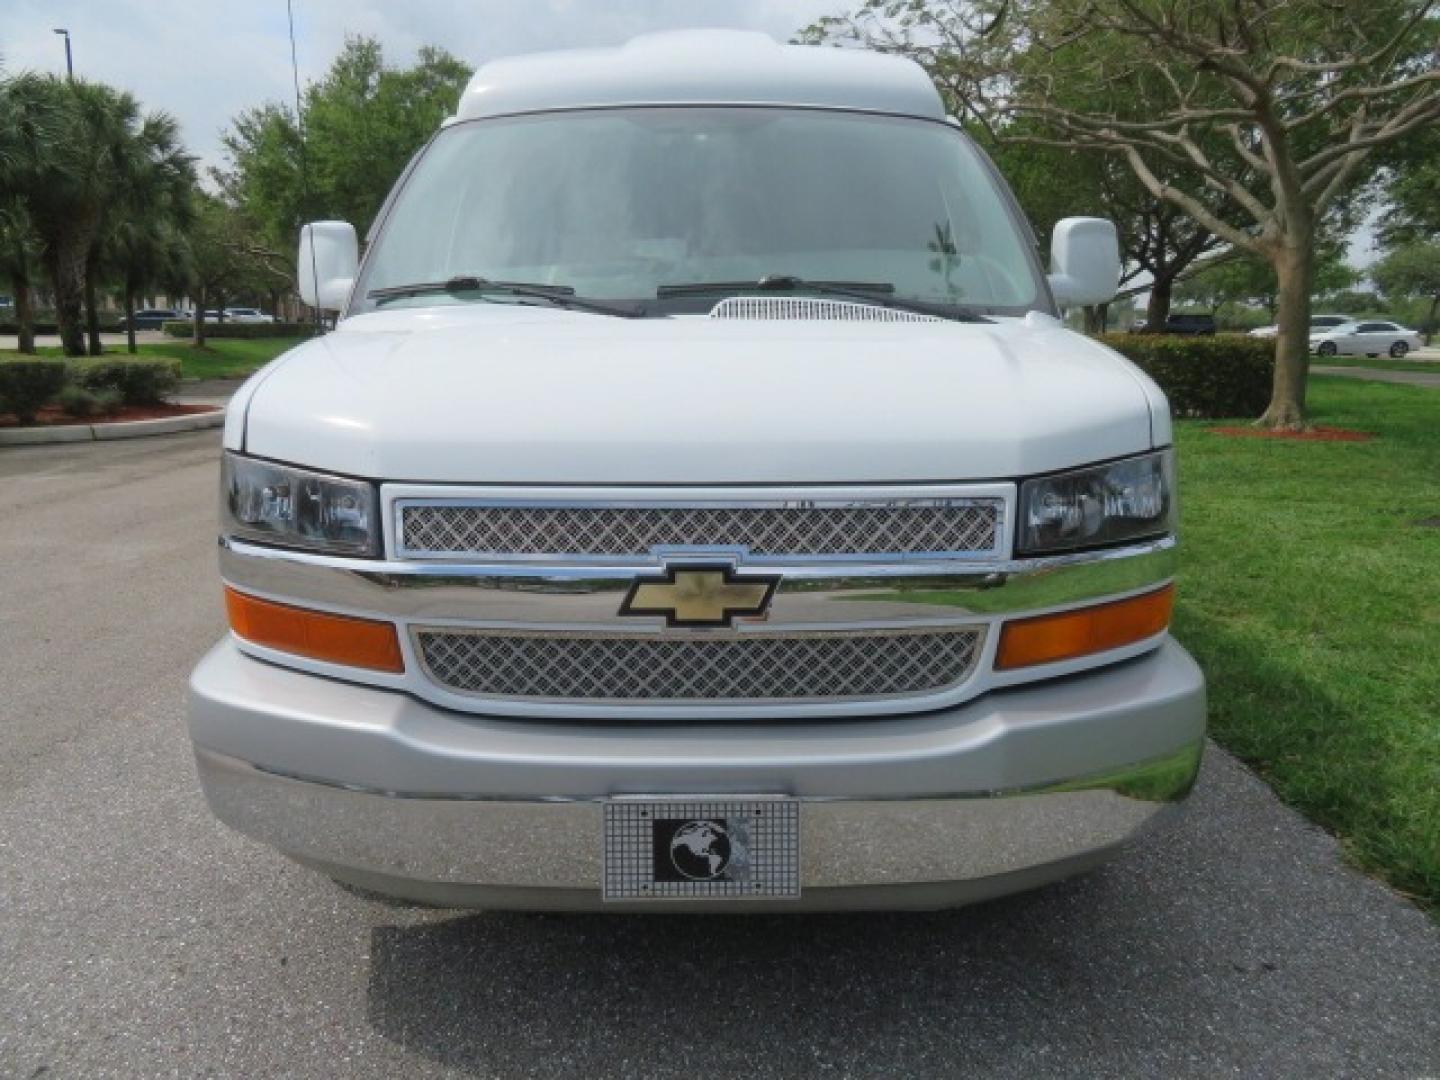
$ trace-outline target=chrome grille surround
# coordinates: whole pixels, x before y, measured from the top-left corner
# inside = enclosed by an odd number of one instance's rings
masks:
[[[394,532],[397,557],[412,559],[585,560],[644,560],[660,554],[700,550],[733,553],[770,560],[896,560],[991,557],[1001,554],[1005,539],[1005,500],[988,496],[862,500],[750,501],[739,503],[632,502],[623,505],[464,499],[400,499],[395,502]]]
[[[684,637],[452,627],[419,627],[412,630],[416,654],[429,678],[449,690],[472,697],[547,702],[666,704],[855,701],[938,693],[968,680],[982,652],[985,627],[949,625],[878,630],[700,634]]]
[[[997,688],[1086,670],[1151,651],[1159,639],[1042,668],[996,671],[990,663],[1002,624],[1011,618],[1137,595],[1174,579],[1176,539],[1171,536],[1130,546],[1047,558],[866,562],[815,560],[803,562],[741,561],[740,572],[779,573],[783,578],[767,618],[732,631],[667,629],[659,619],[629,622],[616,613],[637,572],[654,576],[655,562],[604,565],[559,562],[369,559],[278,549],[222,537],[219,565],[226,584],[265,599],[357,617],[392,621],[399,631],[407,669],[401,674],[373,672],[314,660],[236,639],[243,652],[284,667],[400,691],[446,709],[514,719],[640,721],[802,719],[887,716],[953,707]],[[731,699],[644,701],[486,697],[453,689],[434,678],[425,661],[416,631],[541,634],[553,631],[583,637],[674,640],[730,634],[781,639],[812,633],[836,634],[972,628],[982,633],[973,670],[959,684],[893,697],[743,700]],[[450,492],[414,486],[399,496],[434,497]],[[494,498],[493,489],[473,496]]]

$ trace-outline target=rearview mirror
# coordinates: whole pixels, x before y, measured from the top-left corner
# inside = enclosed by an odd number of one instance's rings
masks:
[[[350,223],[336,221],[309,223],[302,228],[297,269],[300,297],[308,305],[319,310],[337,312],[345,307],[354,284],[358,266],[358,244],[356,231]]]
[[[1052,234],[1050,286],[1057,304],[1063,307],[1098,305],[1113,300],[1117,291],[1121,268],[1117,231],[1113,222],[1100,218],[1074,217],[1063,219],[1057,223]]]

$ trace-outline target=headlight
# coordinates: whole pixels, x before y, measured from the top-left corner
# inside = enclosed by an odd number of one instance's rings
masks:
[[[1100,546],[1163,534],[1174,529],[1173,451],[1165,450],[1098,466],[1024,481],[1020,488],[1017,554],[1039,554]]]
[[[354,555],[372,555],[379,551],[376,490],[371,483],[293,468],[226,452],[222,461],[221,498],[222,527],[226,535],[280,546],[295,547]]]

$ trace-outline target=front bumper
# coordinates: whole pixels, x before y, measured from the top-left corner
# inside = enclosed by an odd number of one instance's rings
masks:
[[[1157,651],[1101,670],[997,692],[944,711],[864,720],[711,724],[690,722],[569,723],[508,720],[448,712],[404,694],[291,671],[245,656],[227,639],[210,652],[192,675],[189,716],[202,785],[222,821],[344,881],[403,898],[466,907],[581,909],[600,907],[602,801],[614,795],[791,795],[801,799],[801,898],[662,901],[639,905],[646,910],[799,910],[946,906],[1026,888],[1096,864],[1161,817],[1188,792],[1199,764],[1204,728],[1204,679],[1184,649],[1169,639]]]

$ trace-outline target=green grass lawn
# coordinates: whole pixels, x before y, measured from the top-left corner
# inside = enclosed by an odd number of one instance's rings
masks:
[[[1356,862],[1431,906],[1440,904],[1440,527],[1421,526],[1421,519],[1440,519],[1440,390],[1316,377],[1309,398],[1315,423],[1362,429],[1380,436],[1371,443],[1328,443],[1229,438],[1208,432],[1209,423],[1179,424],[1183,543],[1175,634],[1192,650],[1209,677],[1213,737],[1259,769],[1283,798],[1340,836]]]
[[[250,339],[214,338],[202,350],[185,341],[138,345],[138,355],[172,357],[181,361],[182,376],[186,378],[218,378],[246,376],[283,352],[301,343],[304,338],[264,338]],[[106,355],[126,355],[124,344],[107,346]],[[62,355],[60,347],[39,348],[40,355]],[[12,351],[2,351],[0,355],[18,355]]]
[[[200,349],[187,342],[166,343],[142,347],[140,352],[152,355],[167,356],[181,360],[183,377],[216,378],[248,375],[275,357],[306,340],[302,338],[278,338],[232,339],[219,338],[209,340],[205,348]]]

